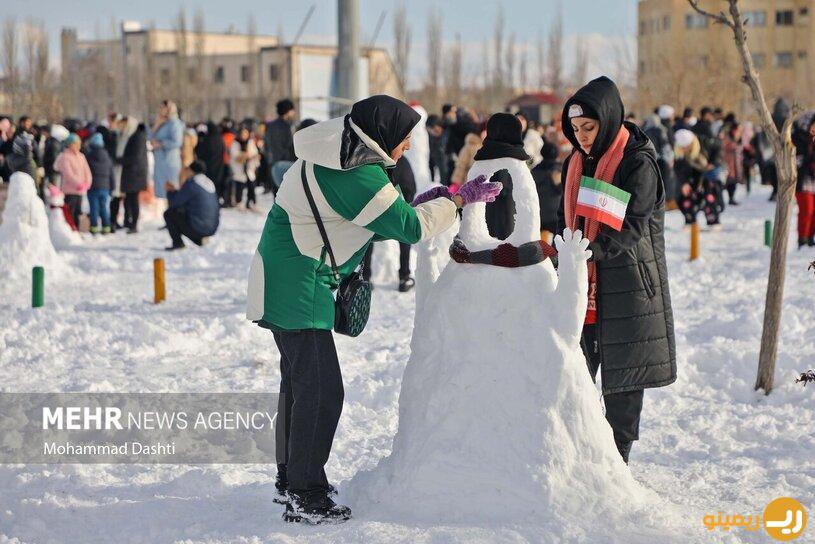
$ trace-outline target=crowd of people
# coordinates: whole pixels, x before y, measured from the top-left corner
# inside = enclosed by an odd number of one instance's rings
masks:
[[[90,233],[103,235],[122,230],[132,234],[138,232],[141,207],[148,202],[172,210],[166,226],[173,236],[171,250],[185,247],[180,232],[200,245],[217,230],[218,220],[216,214],[179,223],[180,211],[227,208],[257,211],[257,190],[276,193],[285,173],[295,160],[293,133],[317,122],[309,118],[298,122],[294,103],[287,98],[277,103],[275,117],[265,122],[249,118],[238,122],[230,118],[198,123],[182,121],[178,107],[169,99],[161,103],[153,123],[144,123],[132,116],[113,112],[103,121],[83,123],[69,118],[61,124],[35,123],[26,115],[16,121],[0,115],[0,176],[5,180],[18,170],[32,175],[44,200],[64,201],[65,218],[72,229],[80,229],[85,215]],[[695,223],[700,212],[709,226],[717,229],[726,206],[738,206],[737,192],[749,193],[756,181],[773,186],[772,200],[776,197],[777,177],[772,146],[762,129],[718,108],[702,107],[698,114],[689,106],[678,116],[673,106],[661,105],[638,124],[654,144],[665,189],[667,209],[679,209],[688,225]],[[444,104],[440,111],[427,116],[430,179],[455,191],[463,184],[486,135],[487,116],[461,105]],[[557,225],[556,211],[562,195],[561,174],[563,162],[572,149],[558,119],[540,123],[517,112],[523,130],[522,143],[538,188],[542,233],[554,233]],[[798,151],[798,180],[796,191],[798,210],[798,247],[815,246],[815,117],[795,126],[794,142]],[[208,180],[200,197],[219,204],[192,205],[177,194],[186,180]],[[406,159],[401,159],[393,177],[404,196],[416,195],[414,176]],[[398,289],[408,291],[414,284],[409,267],[410,246],[402,245]],[[506,227],[495,222],[507,214],[488,214],[487,221],[493,237],[506,239]],[[789,114],[789,107],[780,99],[774,108],[774,121],[780,126]],[[505,193],[498,197],[496,207],[514,206]],[[632,113],[625,120],[637,122]],[[370,250],[364,262],[370,265]],[[371,267],[363,268],[369,277]]]

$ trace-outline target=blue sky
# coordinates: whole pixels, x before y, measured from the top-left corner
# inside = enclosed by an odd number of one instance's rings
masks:
[[[133,19],[146,23],[152,20],[158,28],[171,28],[172,20],[182,6],[187,9],[189,16],[199,7],[204,11],[207,30],[224,31],[232,24],[237,31],[245,30],[248,17],[253,16],[259,33],[275,34],[282,25],[285,40],[291,40],[311,4],[316,5],[316,10],[305,31],[303,42],[330,40],[336,33],[336,0],[219,0],[191,1],[169,0],[29,0],[24,2],[3,1],[2,16],[13,16],[20,20],[33,17],[44,22],[52,38],[52,51],[57,58],[59,29],[64,26],[76,26],[81,37],[93,37],[97,31],[104,33],[108,32],[111,20]],[[499,5],[503,5],[507,34],[515,32],[517,41],[534,44],[539,33],[548,31],[559,0],[411,0],[405,2],[411,21],[415,50],[412,73],[420,71],[424,63],[423,55],[428,9],[435,4],[441,11],[445,36],[450,39],[459,32],[465,44],[478,44],[492,35],[495,16]],[[634,38],[636,26],[636,0],[562,0],[565,34],[571,36],[593,34],[597,45],[597,36]],[[397,1],[359,0],[363,43],[368,43],[382,11],[388,11],[376,45],[391,47],[393,39],[393,22],[392,17]],[[477,50],[469,51],[472,62],[481,53],[480,45]],[[565,56],[568,66],[570,57],[568,49]]]

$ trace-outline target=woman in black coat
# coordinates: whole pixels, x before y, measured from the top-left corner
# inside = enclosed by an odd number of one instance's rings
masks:
[[[613,430],[618,449],[626,462],[633,441],[638,439],[639,422],[644,389],[669,385],[676,380],[676,349],[664,243],[664,189],[653,144],[635,124],[623,122],[624,108],[617,87],[609,78],[602,77],[588,83],[565,103],[562,122],[564,134],[575,148],[564,164],[563,181],[568,184],[569,165],[579,154],[583,176],[609,177],[608,173],[594,171],[614,142],[624,143],[624,126],[628,133],[621,160],[610,182],[631,195],[620,231],[603,224],[589,247],[596,272],[594,323],[584,325],[582,344],[592,376],[600,369],[607,418]],[[584,218],[577,216],[575,220],[567,222],[564,207],[569,191],[566,185],[559,213],[559,231],[568,226],[575,226],[586,232]]]
[[[122,156],[121,191],[124,195],[124,208],[125,212],[124,225],[130,235],[138,231],[137,225],[140,211],[139,200],[139,192],[147,189],[149,172],[147,150],[147,132],[144,124],[139,124],[137,129],[130,137],[127,142]]]
[[[218,186],[219,186],[223,177],[225,168],[224,160],[225,148],[221,130],[215,123],[211,121],[207,123],[206,135],[200,137],[195,149],[196,158],[204,162],[206,169],[204,174]],[[219,188],[218,193],[222,194]]]

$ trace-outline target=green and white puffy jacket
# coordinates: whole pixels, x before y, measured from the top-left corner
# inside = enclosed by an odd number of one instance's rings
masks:
[[[339,286],[333,275],[329,259],[302,185],[301,166],[305,160],[308,183],[325,227],[342,279],[358,267],[369,244],[376,240],[392,239],[411,244],[424,240],[448,229],[456,219],[456,205],[448,198],[438,198],[411,208],[391,182],[384,168],[396,165],[389,155],[347,117],[322,122],[297,132],[294,138],[296,156],[300,158],[285,174],[274,205],[268,215],[249,273],[247,319],[274,330],[332,329],[334,322],[334,290]]]

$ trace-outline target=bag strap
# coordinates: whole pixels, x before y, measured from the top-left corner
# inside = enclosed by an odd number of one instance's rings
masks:
[[[312,194],[308,182],[306,172],[306,162],[302,160],[301,177],[303,187],[313,215],[316,222],[325,247],[329,255],[330,260],[333,273],[336,281],[340,281],[340,275],[332,249],[323,223]]]

